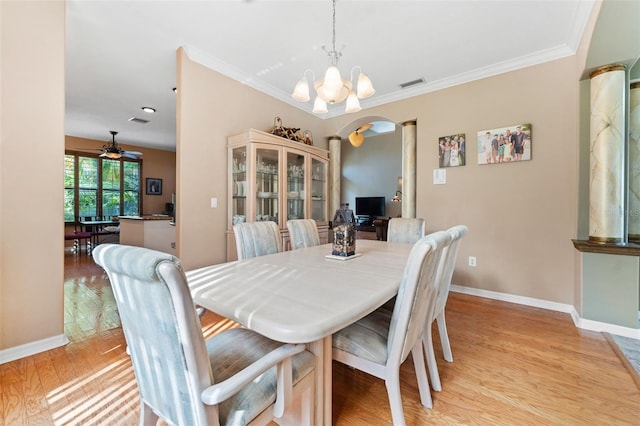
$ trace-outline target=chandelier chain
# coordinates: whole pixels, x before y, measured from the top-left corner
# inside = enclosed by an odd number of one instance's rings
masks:
[[[333,52],[337,51],[336,50],[336,0],[333,0],[333,6],[332,23],[333,27],[332,28],[332,44]]]
[[[329,61],[332,66],[337,66],[338,60],[340,56],[341,58],[342,53],[336,50],[336,0],[333,0],[332,23],[332,51],[327,50],[326,46],[323,46],[323,50],[326,51],[330,59]]]

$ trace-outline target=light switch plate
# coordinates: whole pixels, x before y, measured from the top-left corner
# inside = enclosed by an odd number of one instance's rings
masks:
[[[434,169],[433,172],[433,184],[437,185],[442,184],[446,184],[446,169],[439,168],[441,169]]]
[[[211,208],[217,208],[218,204],[217,199],[216,197],[212,197],[211,200]]]

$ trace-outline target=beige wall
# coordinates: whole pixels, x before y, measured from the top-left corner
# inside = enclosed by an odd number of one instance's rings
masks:
[[[142,211],[139,213],[147,215],[157,213],[163,213],[165,210],[165,203],[171,203],[171,194],[176,192],[176,152],[161,150],[123,144],[117,143],[120,147],[126,150],[142,152],[142,183],[143,187],[142,192]],[[104,145],[109,142],[108,138],[104,141],[100,141],[70,136],[65,136],[65,147],[69,150],[86,151],[95,148],[100,148]],[[146,178],[161,178],[163,187],[161,195],[147,195],[145,190],[146,186]]]
[[[226,136],[247,128],[270,129],[274,115],[282,116],[285,124],[311,128],[316,139],[337,133],[343,126],[365,115],[384,116],[398,123],[417,118],[418,150],[417,214],[426,218],[429,231],[464,223],[471,229],[461,248],[454,282],[460,285],[570,304],[574,303],[574,250],[570,240],[576,236],[576,176],[578,83],[576,79],[576,57],[563,59],[363,111],[357,114],[321,121],[191,61],[179,51],[178,185],[179,233],[178,241],[179,256],[188,268],[224,261],[226,207]],[[500,165],[478,165],[474,152],[477,130],[531,122],[533,130],[533,161]],[[447,169],[447,186],[432,185],[432,170],[438,167],[437,137],[458,132],[467,133],[467,166]],[[467,267],[467,256],[477,256],[478,267]],[[218,197],[218,209],[210,208],[210,197]]]
[[[454,283],[471,287],[572,304],[574,300],[574,251],[570,240],[575,237],[578,82],[575,75],[576,59],[572,57],[370,109],[356,114],[323,121],[324,136],[335,134],[345,125],[365,115],[383,116],[399,123],[416,117],[418,125],[418,186],[417,202],[418,216],[426,217],[429,230],[441,229],[459,223],[468,224],[470,231],[461,249]],[[277,106],[292,110],[283,119],[298,126],[302,119],[320,121],[311,117],[294,118],[299,112],[183,57],[179,59],[183,66],[181,83],[193,84],[193,91],[183,87],[180,92],[181,117],[179,121],[178,161],[180,220],[179,254],[188,267],[224,260],[224,238],[226,211],[226,136],[249,127],[268,129]],[[527,122],[533,125],[533,161],[501,165],[478,165],[474,153],[477,130]],[[467,133],[467,166],[447,169],[448,185],[436,186],[431,183],[432,170],[437,167],[437,137],[458,132]],[[477,256],[478,267],[467,267],[467,256]],[[218,196],[218,209],[209,208],[209,199]],[[187,192],[179,188],[195,188]],[[195,182],[210,182],[206,186]]]
[[[327,148],[327,142],[321,138],[327,134],[324,130],[324,122],[291,106],[209,69],[189,59],[183,48],[177,51],[178,114],[177,121],[177,196],[178,200],[177,239],[177,253],[187,269],[226,261],[227,173],[227,159],[226,140],[229,135],[239,133],[249,128],[267,131],[273,128],[274,116],[280,116],[287,127],[299,127],[312,132],[315,145]],[[211,200],[214,196],[218,202],[218,208],[211,208]]]
[[[65,3],[60,1],[37,2],[1,1],[0,6],[0,71],[1,77],[0,100],[0,350],[56,336],[63,335],[63,212],[64,92]]]
[[[429,232],[461,223],[470,228],[460,249],[454,284],[569,304],[574,302],[574,250],[570,240],[575,237],[578,84],[575,73],[575,56],[443,90],[331,120],[330,128],[339,128],[363,115],[384,116],[398,123],[417,118],[417,216],[426,218]],[[476,132],[483,129],[513,125],[520,123],[532,123],[533,161],[499,165],[477,165]],[[437,137],[460,132],[467,134],[467,166],[447,168],[447,185],[432,185],[432,170],[438,168]],[[468,267],[468,256],[477,256],[477,268]]]

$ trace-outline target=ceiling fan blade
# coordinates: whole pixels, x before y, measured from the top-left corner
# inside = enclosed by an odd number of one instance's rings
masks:
[[[123,151],[123,153],[126,153],[136,155],[143,155],[143,153],[138,151],[132,151],[126,150],[128,151]]]
[[[349,134],[348,138],[350,142],[353,146],[357,148],[358,147],[362,144],[365,138],[363,134],[357,131],[355,131],[350,134]]]
[[[105,150],[101,148],[77,148],[78,150],[83,151],[99,151],[103,152]]]
[[[124,157],[134,159],[138,159],[138,157],[136,154],[135,156],[133,152],[123,152],[120,154]]]

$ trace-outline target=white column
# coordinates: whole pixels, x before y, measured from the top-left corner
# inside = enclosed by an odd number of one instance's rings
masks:
[[[330,189],[329,220],[331,220],[336,210],[340,207],[341,201],[341,140],[340,136],[331,136],[329,139],[329,177]]]
[[[625,105],[626,77],[625,66],[617,64],[599,68],[590,74],[591,82],[590,159],[590,192],[589,241],[603,243],[615,243],[624,242],[625,213]]]
[[[402,158],[402,217],[416,218],[416,147],[417,143],[416,132],[416,121],[413,120],[402,123],[402,139],[403,143]]]
[[[630,84],[630,96],[629,109],[630,113],[629,130],[629,187],[628,200],[629,204],[628,213],[628,238],[630,242],[640,243],[640,81],[635,81]]]

